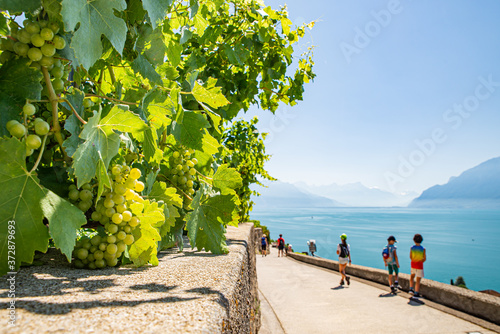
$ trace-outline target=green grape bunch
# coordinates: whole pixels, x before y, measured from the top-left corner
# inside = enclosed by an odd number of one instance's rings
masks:
[[[24,121],[22,123],[15,119],[11,120],[6,123],[6,128],[13,138],[15,137],[24,141],[26,145],[26,156],[31,156],[35,150],[40,149],[42,142],[41,138],[49,133],[50,129],[49,124],[40,118],[35,118],[32,122],[31,119],[36,113],[36,107],[32,103],[26,102],[22,109],[22,113],[24,116]],[[35,133],[30,134],[30,130]]]
[[[0,56],[0,63],[2,64],[13,58],[18,58],[20,57],[29,58],[31,62],[30,66],[36,68],[46,67],[50,71],[51,77],[51,83],[56,93],[59,94],[64,90],[65,82],[63,78],[67,78],[69,71],[65,70],[57,51],[66,48],[66,40],[59,34],[60,28],[58,23],[45,20],[26,19],[23,23],[25,27],[20,27],[13,20],[10,25],[11,33],[9,37],[1,39],[0,48],[3,52]],[[45,95],[48,96],[45,88]]]
[[[170,167],[170,181],[180,192],[183,196],[183,206],[186,210],[191,203],[193,196],[195,193],[195,188],[197,180],[197,172],[195,167],[198,162],[196,158],[192,157],[195,151],[192,149],[180,149],[173,152],[169,159]]]
[[[92,207],[94,195],[92,186],[88,183],[83,185],[79,190],[75,184],[70,185],[68,188],[69,192],[68,197],[71,203],[78,207],[78,208],[84,212],[86,212]]]
[[[122,255],[126,248],[126,246],[122,243],[118,243],[110,238],[112,236],[102,237],[100,235],[96,235],[91,238],[84,237],[79,240],[77,240],[75,248],[73,252],[73,265],[79,269],[85,268],[92,269],[98,269],[107,267],[114,267],[119,263],[119,259]]]

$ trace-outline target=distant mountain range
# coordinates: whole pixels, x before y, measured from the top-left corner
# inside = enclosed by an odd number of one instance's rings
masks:
[[[255,189],[262,195],[258,197],[254,196],[253,199],[256,208],[268,209],[271,208],[303,208],[332,207],[346,206],[341,203],[324,197],[304,192],[292,184],[277,181],[267,184],[268,188],[259,187]]]
[[[489,160],[473,168],[467,170],[457,177],[451,177],[447,184],[434,186],[426,190],[417,198],[410,203],[409,207],[434,208],[500,208],[500,157]]]
[[[319,186],[311,185],[301,182],[295,184],[298,188],[310,193],[336,200],[343,203],[347,206],[362,207],[383,207],[406,206],[419,194],[412,192],[398,195],[376,188],[369,188],[358,182],[344,185],[332,184]]]
[[[462,173],[457,177],[451,177],[447,184],[434,186],[426,190],[419,196],[415,192],[398,195],[375,188],[369,188],[359,183],[354,183],[343,185],[334,184],[319,186],[311,185],[301,182],[293,184],[278,181],[267,183],[267,188],[259,187],[255,189],[263,196],[253,197],[256,209],[289,208],[345,207],[391,207],[436,208],[500,208],[500,157],[487,161]]]

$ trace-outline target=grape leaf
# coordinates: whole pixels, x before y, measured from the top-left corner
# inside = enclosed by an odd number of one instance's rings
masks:
[[[41,5],[41,1],[39,0],[22,0],[24,1],[16,0],[0,0],[0,10],[10,11],[11,13],[22,12],[33,12],[38,9]]]
[[[207,190],[207,186],[202,184],[195,197],[192,204],[194,210],[187,215],[187,228],[191,245],[199,250],[205,249],[206,251],[210,251],[216,254],[228,253],[225,241],[225,226],[233,221],[233,213],[236,208],[234,195],[212,195],[206,194]]]
[[[0,35],[7,36],[5,35],[9,35],[9,28],[7,23],[7,19],[3,13],[0,13]]]
[[[242,186],[242,179],[240,175],[237,170],[233,168],[229,168],[228,164],[224,164],[219,166],[216,172],[213,177],[213,186],[221,190],[222,193],[231,192],[238,188]]]
[[[82,211],[69,202],[58,196],[50,191],[46,191],[46,196],[40,200],[40,205],[45,216],[49,221],[49,232],[55,243],[56,247],[60,249],[62,253],[66,256],[69,262],[71,262],[72,252],[76,243],[77,231],[81,226],[87,223],[86,217]]]
[[[99,112],[92,116],[84,126],[79,138],[86,140],[79,145],[72,157],[74,161],[73,165],[75,175],[78,181],[78,188],[84,184],[89,182],[96,174],[99,165],[102,161],[107,170],[110,161],[118,152],[120,141],[119,135],[113,132],[107,132],[100,126],[99,121],[101,113]]]
[[[164,201],[164,209],[165,223],[162,227],[160,231],[161,236],[164,236],[175,224],[175,219],[180,216],[177,207],[182,207],[183,202],[181,197],[177,194],[177,190],[172,187],[167,188],[167,183],[159,181],[154,183],[152,190],[149,195],[149,198],[155,199],[157,201]]]
[[[130,208],[135,215],[140,219],[140,224],[133,229],[132,233],[135,239],[134,243],[128,248],[130,258],[136,266],[142,266],[148,263],[154,265],[158,265],[157,252],[157,247],[158,243],[161,239],[160,235],[156,227],[164,221],[163,208],[156,203],[146,200],[142,203],[135,203],[130,206]]]
[[[158,25],[158,23],[164,19],[169,11],[170,7],[172,3],[172,0],[160,0],[162,1],[154,0],[143,0],[143,8],[147,11],[150,18],[153,29],[155,29]]]
[[[214,87],[207,89],[196,82],[192,92],[193,95],[198,102],[205,103],[209,105],[214,108],[218,108],[229,104],[229,102],[226,98],[221,91],[221,87]]]
[[[49,233],[58,247],[70,260],[76,237],[76,230],[86,222],[84,214],[77,208],[41,185],[36,175],[26,169],[25,144],[14,138],[0,140],[0,186],[4,189],[0,194],[0,275],[17,270],[22,262],[32,263],[35,251],[45,252],[48,247]],[[15,226],[15,238],[9,241],[8,237],[9,225]],[[15,245],[15,260],[8,257],[9,245]],[[49,231],[43,223],[44,216],[49,220]],[[8,260],[14,260],[15,264],[11,269]]]
[[[202,114],[191,112],[185,112],[182,123],[176,121],[172,123],[172,132],[176,140],[182,145],[211,154],[215,154],[220,146],[215,138],[206,133],[204,129],[210,127],[210,124]]]
[[[5,126],[7,122],[13,119],[22,121],[20,114],[27,99],[39,100],[42,87],[40,83],[42,79],[42,74],[40,70],[28,67],[29,59],[24,58],[11,60],[4,64],[0,69],[0,137],[6,135],[10,135]]]
[[[143,55],[139,54],[137,58],[133,61],[132,65],[132,69],[137,73],[141,74],[142,77],[145,78],[158,85],[162,85],[162,80],[159,74],[157,73],[152,65]]]
[[[71,43],[71,47],[75,52],[77,58],[84,68],[88,69],[101,57],[103,50],[101,39],[102,34],[106,36],[113,46],[121,55],[125,44],[127,31],[127,26],[125,22],[114,14],[114,10],[121,11],[126,10],[126,0],[96,0],[92,1],[82,0],[63,0],[61,13],[65,22],[66,31],[73,31],[79,23],[79,27],[74,34]]]
[[[99,123],[100,128],[104,130],[107,135],[112,135],[114,130],[124,132],[134,133],[143,131],[149,128],[142,119],[137,115],[127,110],[124,110],[118,106],[114,106],[110,111]]]
[[[47,13],[51,21],[62,21],[61,10],[61,0],[42,0],[42,4],[44,9]]]

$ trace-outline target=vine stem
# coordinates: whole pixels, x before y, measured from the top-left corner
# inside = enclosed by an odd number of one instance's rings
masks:
[[[37,168],[41,160],[42,156],[43,155],[46,142],[47,136],[48,138],[48,132],[44,137],[42,143],[40,151],[37,159],[34,166],[33,167],[30,172],[30,174],[34,172]]]
[[[53,119],[52,130],[54,132],[54,136],[60,146],[61,150],[65,156],[65,160],[68,161],[69,159],[63,147],[63,140],[61,132],[61,127],[59,123],[58,110],[58,101],[59,99],[54,90],[52,84],[48,70],[46,67],[42,66],[41,68],[45,81],[49,94],[49,100],[51,104],[52,108],[52,115]]]
[[[86,97],[96,97],[106,99],[111,101],[118,102],[121,104],[134,105],[138,105],[139,103],[130,102],[124,101],[114,98],[101,95],[91,94],[85,94]]]
[[[87,124],[87,122],[81,118],[81,117],[76,111],[70,102],[66,99],[62,99],[58,101],[63,101],[67,103],[69,105],[75,116],[78,119],[84,124]]]

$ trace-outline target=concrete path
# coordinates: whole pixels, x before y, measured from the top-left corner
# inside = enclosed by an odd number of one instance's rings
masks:
[[[349,286],[339,287],[340,277],[338,273],[309,265],[287,258],[279,258],[275,253],[266,257],[257,256],[257,269],[259,289],[261,294],[262,324],[260,333],[309,333],[417,333],[494,333],[483,328],[451,315],[437,310],[425,305],[418,304],[400,296],[391,295],[388,288],[382,288],[362,283],[353,278]]]

